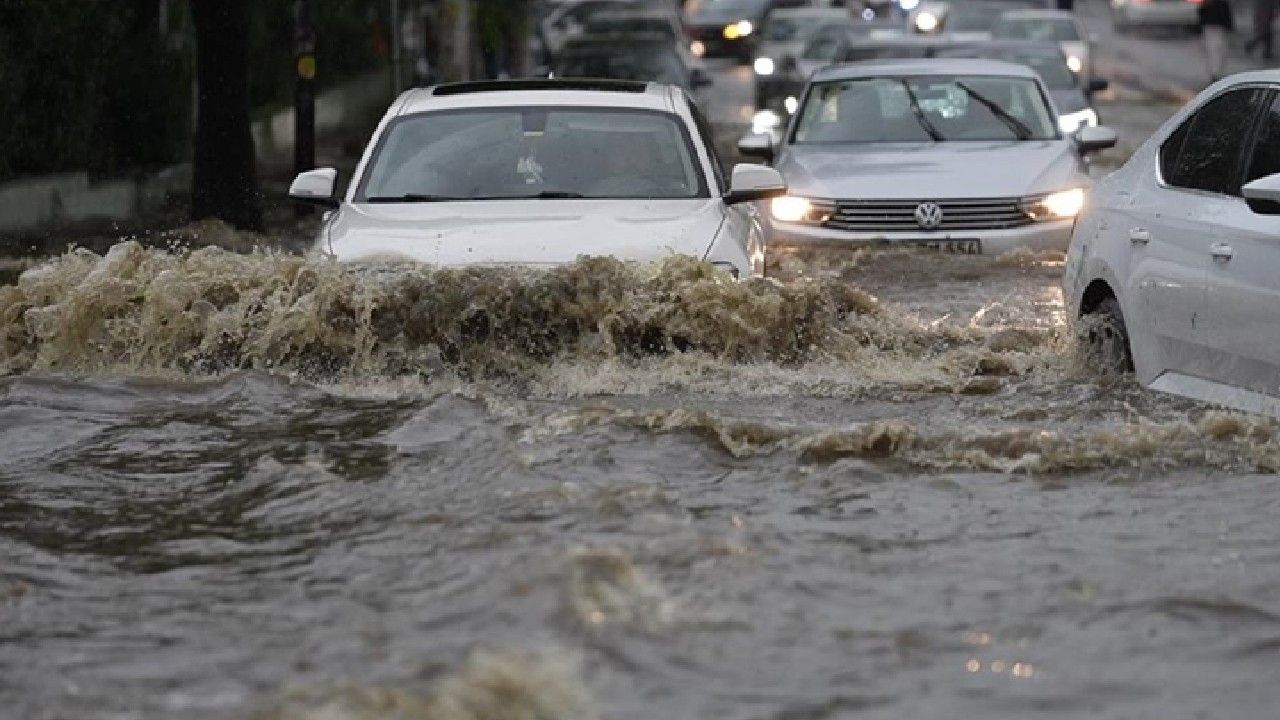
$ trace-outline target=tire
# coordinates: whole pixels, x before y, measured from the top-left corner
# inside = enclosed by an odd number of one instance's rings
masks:
[[[1107,297],[1090,313],[1083,319],[1084,341],[1090,358],[1105,372],[1120,374],[1133,372],[1134,368],[1129,336],[1120,305],[1115,297]]]

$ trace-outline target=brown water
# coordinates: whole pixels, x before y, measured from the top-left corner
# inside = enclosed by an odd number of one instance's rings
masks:
[[[1127,378],[1100,375],[1074,348],[1062,319],[1059,257],[972,258],[884,251],[780,260],[773,280],[737,284],[699,264],[676,259],[654,268],[593,259],[555,270],[435,270],[403,265],[357,270],[285,255],[155,251],[123,243],[104,256],[73,252],[0,289],[0,577],[0,717],[543,720],[683,718],[1264,718],[1280,707],[1279,446],[1276,423],[1142,391]]]

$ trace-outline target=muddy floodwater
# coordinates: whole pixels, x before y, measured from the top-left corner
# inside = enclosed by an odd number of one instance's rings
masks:
[[[998,258],[883,251],[779,259],[772,279],[738,284],[691,260],[640,268],[598,258],[551,270],[438,270],[394,264],[356,270],[279,254],[166,253],[123,242],[101,257],[81,250],[25,271],[0,297],[0,717],[27,720],[164,718],[306,720],[753,720],[1021,718],[1270,718],[1280,713],[1280,439],[1276,422],[1144,392],[1129,379],[1101,374],[1075,348],[1061,314],[1060,257],[1017,254]]]

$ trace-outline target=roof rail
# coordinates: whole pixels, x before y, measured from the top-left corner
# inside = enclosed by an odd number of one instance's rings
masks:
[[[530,78],[528,79],[495,80],[457,82],[434,86],[431,90],[432,96],[445,96],[484,92],[534,90],[573,90],[640,93],[646,92],[652,83],[642,81],[580,78]]]

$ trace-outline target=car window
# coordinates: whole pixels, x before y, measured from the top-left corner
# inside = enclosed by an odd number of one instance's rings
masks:
[[[1002,8],[976,5],[968,5],[963,3],[950,9],[944,21],[945,31],[956,32],[966,32],[989,31],[998,19],[1003,10]]]
[[[1242,151],[1266,91],[1258,88],[1246,88],[1228,92],[1209,101],[1191,117],[1162,145],[1160,163],[1164,181],[1171,186],[1227,194],[1239,194],[1239,170]]]
[[[1245,183],[1261,178],[1280,173],[1280,94],[1276,94],[1273,101],[1260,120],[1258,133],[1244,179]]]
[[[837,27],[829,27],[822,30],[811,40],[802,53],[802,58],[808,60],[829,60],[834,59],[840,48],[846,32],[842,29]]]
[[[1081,39],[1075,22],[1068,18],[1013,18],[1005,17],[997,21],[992,28],[993,36],[998,37],[1054,42],[1077,42]]]
[[[688,198],[709,196],[705,179],[684,122],[671,113],[635,109],[538,107],[534,106],[429,112],[399,118],[383,133],[357,196],[357,202],[394,202],[410,196],[467,200],[537,197],[541,194],[595,198]]]
[[[1036,82],[1026,78],[990,76],[924,76],[920,77],[884,77],[817,83],[812,87],[799,114],[793,143],[843,143],[1013,140],[1044,140],[1058,138],[1056,123]]]

